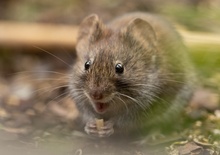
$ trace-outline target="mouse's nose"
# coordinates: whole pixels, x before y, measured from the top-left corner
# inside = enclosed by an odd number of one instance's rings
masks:
[[[93,90],[89,93],[91,98],[95,100],[99,100],[103,99],[103,92],[100,90],[96,90],[98,89],[94,90]]]

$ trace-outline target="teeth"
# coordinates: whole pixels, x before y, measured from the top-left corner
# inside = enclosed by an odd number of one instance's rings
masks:
[[[105,112],[108,107],[108,104],[106,103],[96,102],[95,104],[95,108],[97,111],[98,112]]]
[[[97,104],[99,109],[103,109],[105,107],[104,103],[99,103]]]

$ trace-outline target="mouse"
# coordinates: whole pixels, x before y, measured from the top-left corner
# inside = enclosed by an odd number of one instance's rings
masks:
[[[91,14],[83,20],[79,27],[76,45],[77,59],[73,66],[69,83],[69,88],[72,99],[74,100],[81,117],[85,132],[89,135],[96,137],[108,137],[120,135],[126,136],[130,136],[148,128],[172,120],[176,121],[177,116],[188,103],[192,96],[195,89],[195,76],[192,64],[188,55],[187,49],[181,37],[177,32],[171,23],[166,20],[161,16],[149,13],[136,12],[126,14],[118,17],[106,23],[96,14]],[[103,120],[101,127],[98,127],[97,120]]]

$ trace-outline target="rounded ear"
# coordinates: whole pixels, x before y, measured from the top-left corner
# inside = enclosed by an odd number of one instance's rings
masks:
[[[99,19],[98,15],[94,14],[93,14],[89,16],[84,19],[80,25],[78,34],[78,38],[77,41],[79,41],[83,39],[89,39],[89,41],[93,42],[99,39],[101,36],[104,30],[104,25],[100,19]]]
[[[127,40],[128,39],[133,42],[137,42],[144,43],[148,42],[148,44],[156,44],[157,39],[156,36],[155,32],[152,26],[146,21],[140,18],[136,18],[129,22],[129,23],[127,27],[122,31],[124,38],[125,36]]]

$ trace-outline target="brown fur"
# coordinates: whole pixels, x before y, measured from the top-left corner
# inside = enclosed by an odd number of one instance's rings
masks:
[[[101,118],[112,121],[116,132],[123,132],[127,131],[129,133],[134,130],[154,125],[169,119],[177,114],[188,101],[190,98],[194,88],[193,80],[194,78],[193,71],[187,56],[186,49],[179,36],[175,31],[173,27],[161,18],[154,15],[143,13],[132,13],[115,19],[106,25],[99,19],[97,15],[92,15],[86,18],[80,26],[79,35],[76,48],[78,56],[78,60],[74,66],[73,74],[70,83],[70,89],[73,97],[85,123],[96,118]],[[101,93],[106,98],[111,98],[107,111],[103,114],[96,113],[92,105],[93,104],[89,96],[92,92]],[[123,64],[124,68],[123,74],[116,74],[115,69],[115,65],[119,62]],[[88,71],[84,70],[84,63],[90,59],[92,63]]]

